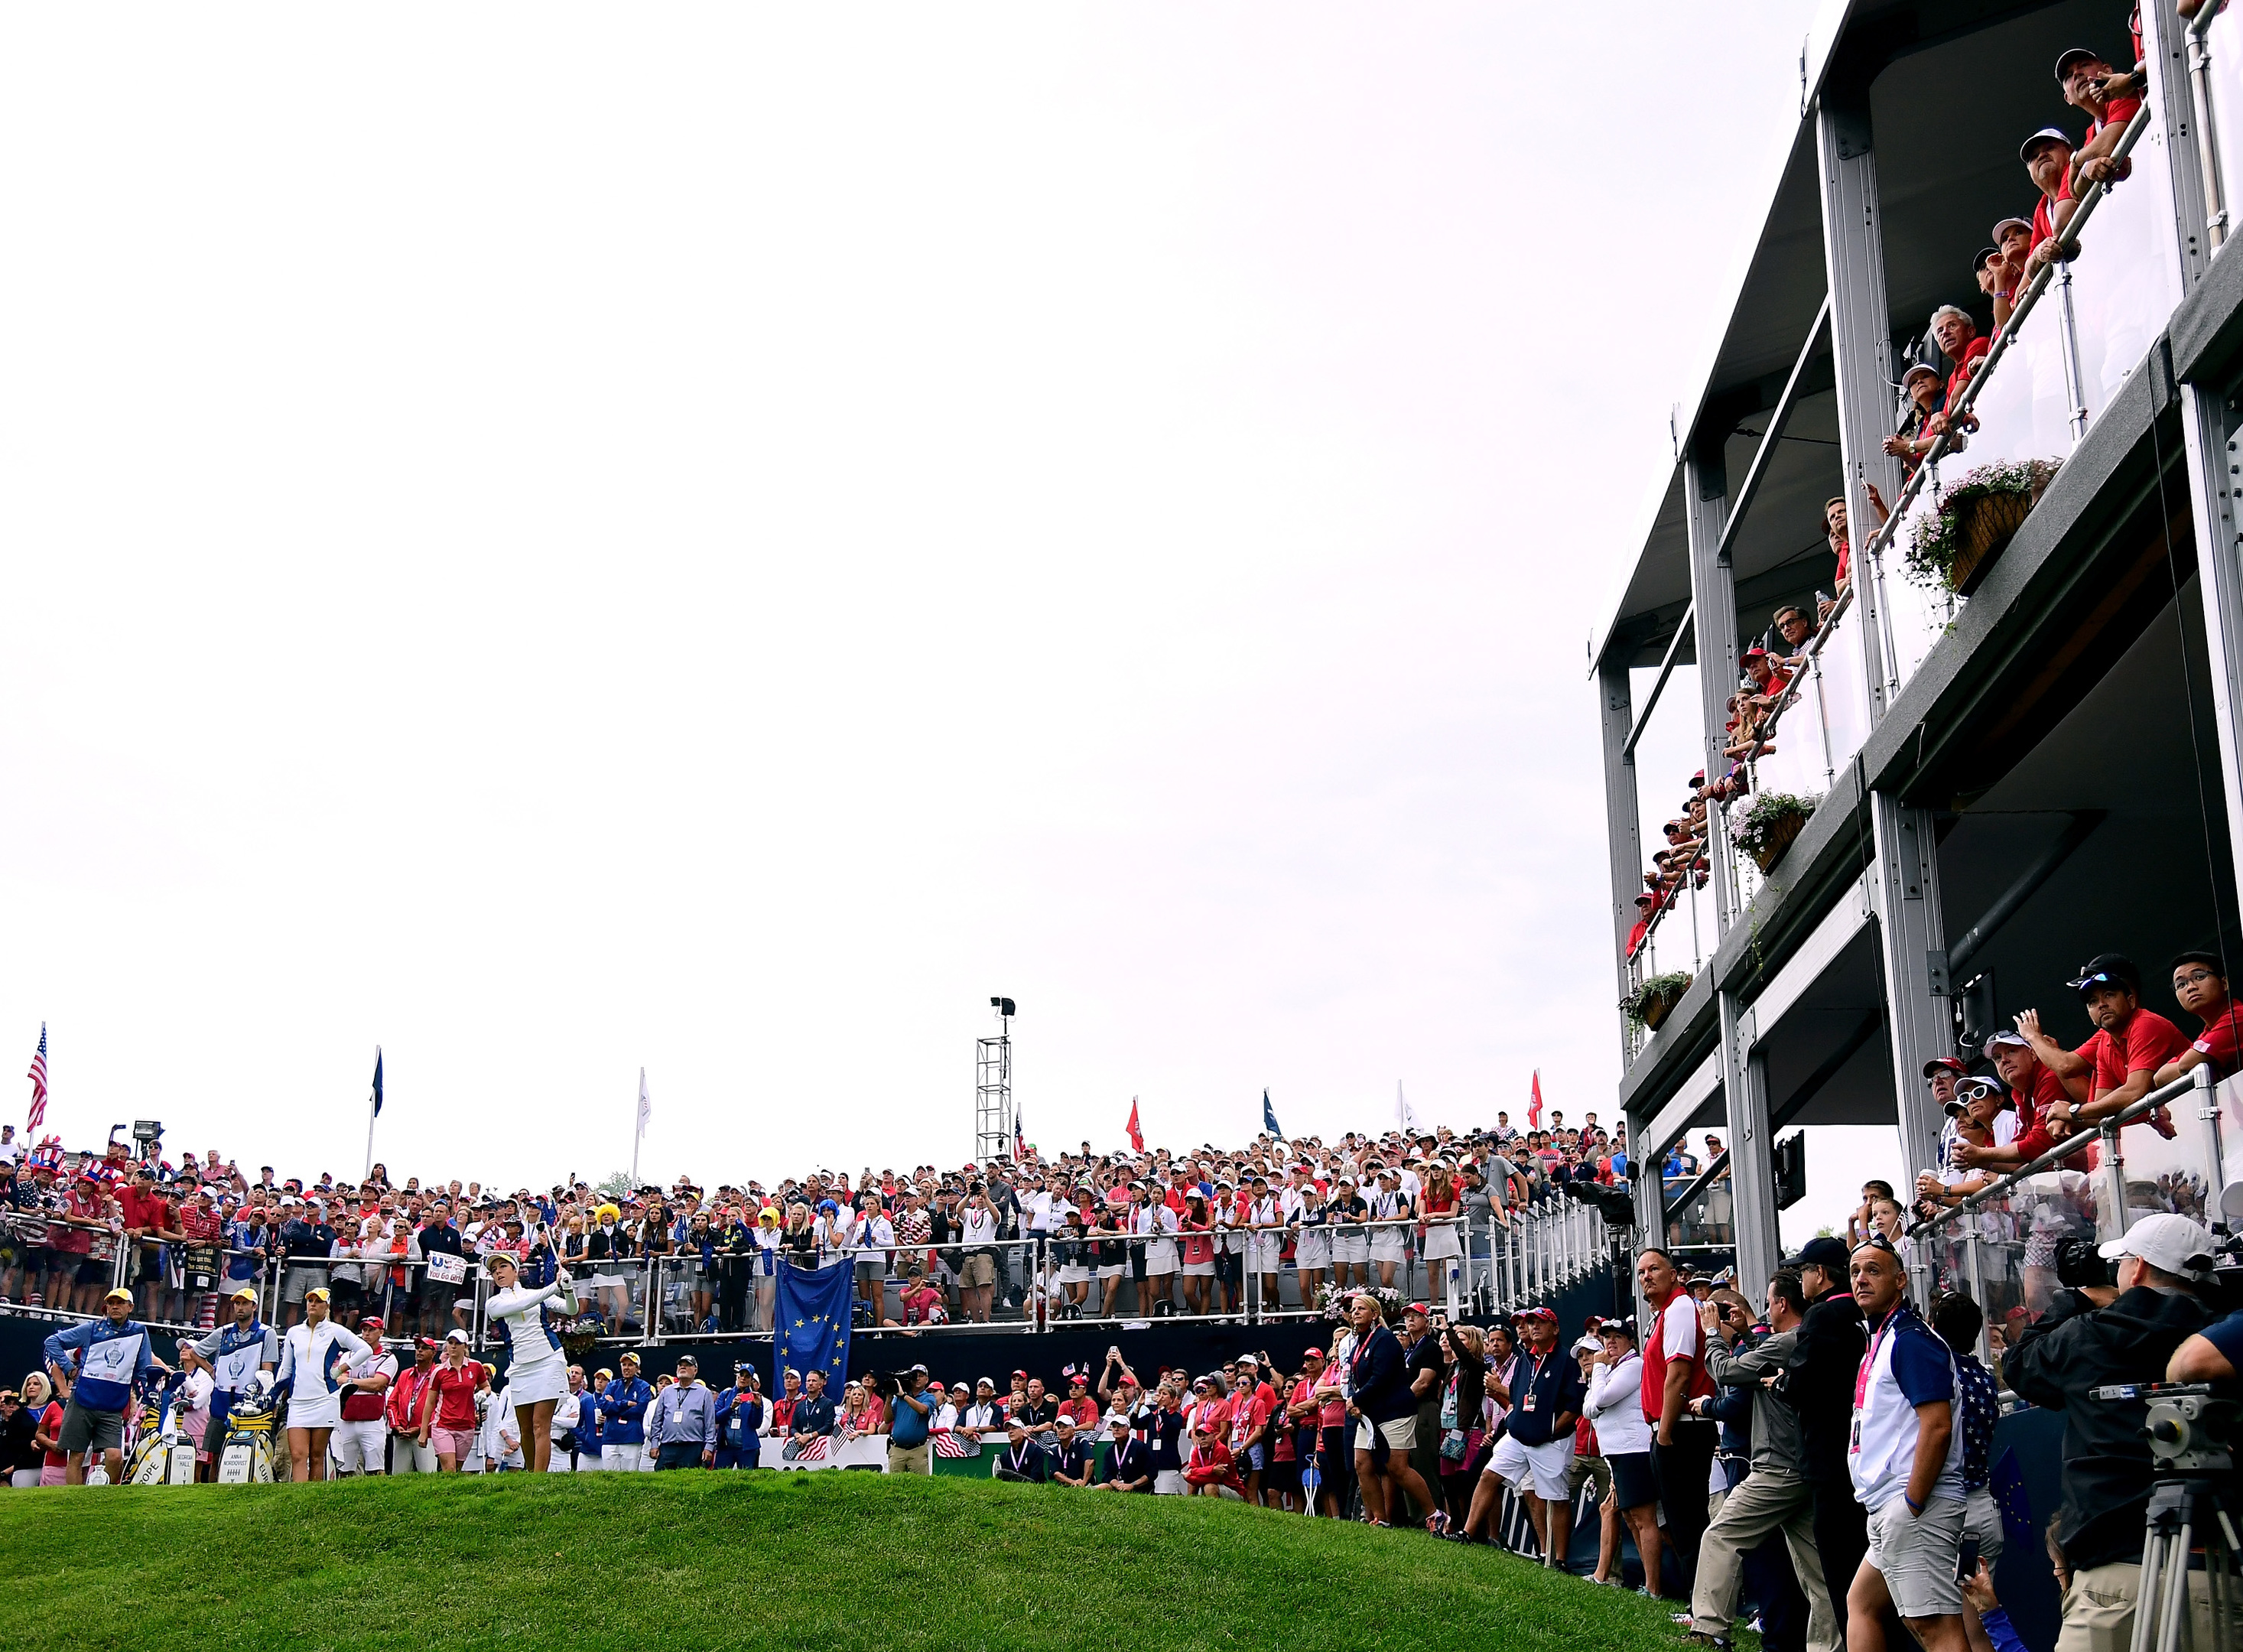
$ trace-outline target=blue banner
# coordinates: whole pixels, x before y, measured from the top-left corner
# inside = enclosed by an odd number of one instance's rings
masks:
[[[778,1263],[774,1365],[770,1392],[775,1397],[784,1392],[784,1375],[790,1367],[805,1376],[813,1369],[825,1372],[828,1392],[837,1399],[846,1378],[854,1271],[845,1258],[818,1271],[802,1269],[783,1260]]]

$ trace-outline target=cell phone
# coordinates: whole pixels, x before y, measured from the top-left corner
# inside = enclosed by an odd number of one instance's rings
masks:
[[[1979,1566],[1979,1547],[1977,1539],[1966,1535],[1962,1541],[1958,1558],[1957,1581],[1964,1581],[1975,1577]]]

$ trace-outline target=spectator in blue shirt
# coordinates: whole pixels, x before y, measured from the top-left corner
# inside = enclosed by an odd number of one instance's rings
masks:
[[[657,1450],[657,1469],[662,1470],[713,1466],[717,1438],[714,1394],[697,1378],[697,1360],[691,1353],[679,1356],[675,1382],[662,1392],[656,1403],[650,1431]]]
[[[604,1388],[597,1401],[602,1467],[612,1471],[632,1471],[640,1467],[644,1453],[644,1416],[654,1398],[653,1389],[640,1378],[637,1355],[626,1352],[619,1360],[619,1375]]]
[[[889,1473],[930,1473],[928,1436],[941,1392],[927,1389],[928,1373],[925,1365],[914,1365],[905,1375],[903,1386],[894,1398],[890,1424],[887,1469]]]

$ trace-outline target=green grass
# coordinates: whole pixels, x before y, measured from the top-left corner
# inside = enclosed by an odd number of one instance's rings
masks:
[[[555,1647],[682,1652],[695,1649],[1050,1649],[1330,1652],[1486,1645],[1526,1652],[1646,1648],[1674,1638],[1662,1604],[1550,1573],[1501,1552],[1209,1500],[1115,1496],[964,1480],[830,1473],[408,1478],[306,1487],[0,1491],[0,1648],[234,1649]]]

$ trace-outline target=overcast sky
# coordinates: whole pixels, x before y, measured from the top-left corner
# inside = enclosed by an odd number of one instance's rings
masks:
[[[284,1171],[360,1170],[374,1046],[386,1046],[389,1097],[375,1148],[395,1172],[540,1182],[627,1165],[639,1068],[655,1103],[641,1169],[717,1180],[964,1158],[989,996],[1016,998],[1017,1088],[1032,1140],[1117,1146],[1133,1095],[1154,1143],[1242,1140],[1267,1088],[1289,1132],[1387,1127],[1398,1080],[1422,1119],[1465,1126],[1522,1114],[1534,1069],[1552,1105],[1610,1116],[1618,1063],[1594,709],[1584,648],[1669,462],[1668,407],[1693,391],[1795,115],[1809,0],[1619,5],[1590,30],[1566,6],[1285,5],[383,10],[17,9],[0,20],[0,206],[10,228],[0,572],[0,1048],[23,1062],[51,1024],[54,1125],[76,1145],[133,1117]]]

